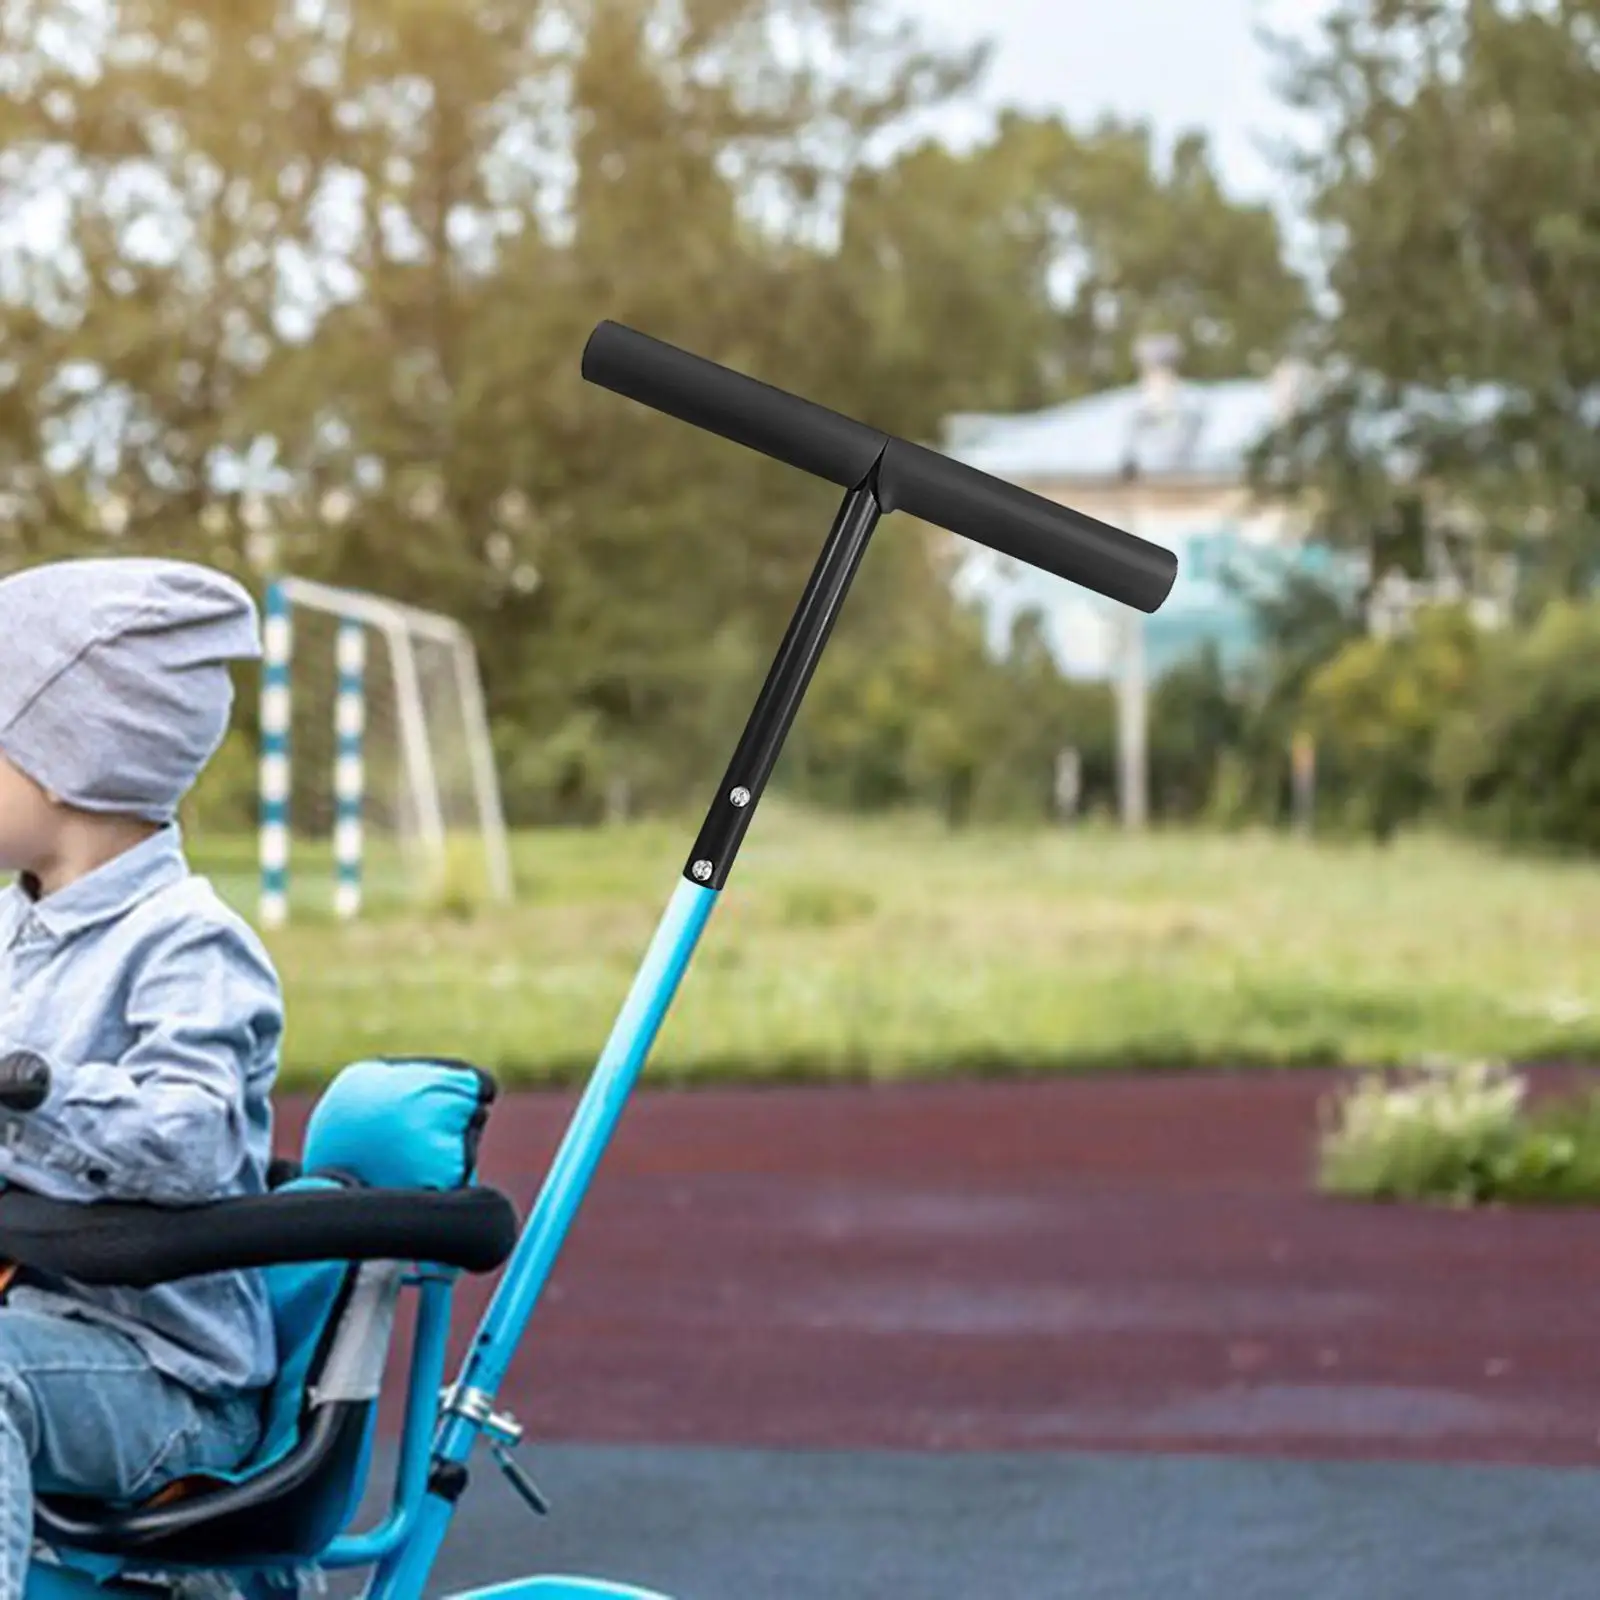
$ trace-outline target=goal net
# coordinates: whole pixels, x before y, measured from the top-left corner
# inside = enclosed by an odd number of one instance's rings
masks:
[[[268,926],[282,925],[293,911],[332,911],[345,919],[369,909],[450,899],[510,898],[511,878],[506,831],[475,650],[465,629],[448,617],[408,607],[379,596],[288,577],[274,582],[267,595],[261,726],[261,917]]]

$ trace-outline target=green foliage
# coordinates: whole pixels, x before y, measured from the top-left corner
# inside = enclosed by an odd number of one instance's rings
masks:
[[[1460,1206],[1492,1204],[1594,1204],[1600,1201],[1600,1093],[1556,1098],[1536,1106],[1527,1103],[1525,1079],[1498,1063],[1432,1063],[1391,1075],[1367,1074],[1353,1089],[1324,1103],[1318,1177],[1322,1190],[1342,1196],[1383,1201],[1425,1201]]]
[[[1600,865],[1516,860],[1460,842],[1412,836],[1383,852],[1328,841],[1311,847],[1257,830],[1225,838],[1172,827],[1133,839],[1110,827],[977,824],[951,831],[938,816],[901,812],[860,820],[806,812],[774,795],[756,818],[719,919],[652,1056],[651,1074],[670,1079],[931,1075],[1408,1062],[1434,1050],[1471,1058],[1600,1060],[1600,1022],[1570,998],[1600,993],[1600,946],[1571,932],[1600,920]],[[680,871],[694,817],[600,828],[538,830],[514,838],[519,903],[481,907],[470,921],[444,920],[373,876],[370,915],[351,925],[331,918],[332,859],[297,851],[294,921],[268,935],[287,991],[286,1070],[300,1082],[368,1050],[440,1049],[469,1056],[520,1084],[576,1080],[590,1070],[660,913],[658,889]],[[256,906],[254,839],[197,841],[195,861],[246,914]]]
[[[877,909],[876,897],[865,889],[842,883],[820,882],[790,885],[778,901],[778,918],[783,926],[791,928],[836,928],[859,922],[871,916]]]
[[[1525,1087],[1521,1079],[1496,1062],[1430,1062],[1389,1075],[1365,1074],[1352,1090],[1324,1105],[1319,1157],[1319,1182],[1327,1193],[1382,1200],[1438,1199],[1455,1204],[1472,1204],[1490,1197],[1501,1175],[1517,1159],[1520,1113]]]
[[[1271,357],[1304,302],[1268,208],[1226,195],[1202,140],[1186,137],[1163,163],[1146,128],[1012,116],[964,153],[905,138],[932,111],[978,89],[986,52],[937,49],[886,0],[653,0],[552,10],[534,0],[336,0],[319,6],[138,0],[90,14],[72,0],[37,0],[0,21],[8,95],[0,114],[0,177],[13,195],[61,191],[63,162],[77,172],[59,251],[32,251],[15,229],[0,244],[0,483],[7,503],[0,564],[108,547],[197,554],[254,577],[280,567],[452,612],[478,643],[515,819],[592,822],[618,803],[646,812],[698,801],[764,671],[834,510],[833,489],[583,383],[578,355],[597,320],[618,318],[913,438],[934,438],[951,412],[1030,406],[1128,375],[1137,332],[1157,323],[1187,337],[1198,371],[1222,376]],[[1057,745],[1078,742],[1097,793],[1111,780],[1103,716],[1029,657],[1007,668],[985,664],[943,581],[928,581],[925,543],[899,528],[876,543],[836,635],[842,671],[786,776],[848,804],[935,798],[951,817],[1040,813]],[[75,458],[46,447],[63,436],[86,442]]]
[[[1153,801],[1156,814],[1182,820],[1194,819],[1212,804],[1227,809],[1223,796],[1230,778],[1222,771],[1226,757],[1241,746],[1247,725],[1247,711],[1238,687],[1227,678],[1215,648],[1207,648],[1191,661],[1179,664],[1155,683],[1151,698],[1150,733]]]
[[[1558,1204],[1565,1203],[1594,1203],[1600,1199],[1600,1094],[1561,1098],[1530,1110],[1514,1147],[1502,1160],[1496,1176],[1496,1197],[1510,1203]]]
[[[1217,755],[1205,807],[1207,817],[1233,825],[1249,821],[1277,823],[1287,814],[1290,796],[1290,751],[1293,738],[1306,727],[1306,693],[1312,678],[1348,644],[1366,635],[1360,608],[1345,589],[1314,573],[1292,570],[1270,585],[1231,580],[1250,607],[1257,648],[1252,661],[1221,685],[1233,704],[1232,713],[1213,710],[1208,720],[1212,728],[1229,727],[1232,738]],[[1336,802],[1348,788],[1341,778],[1335,752],[1318,752],[1318,791],[1323,800]]]
[[[1139,334],[1162,329],[1183,337],[1189,369],[1198,377],[1233,377],[1273,361],[1306,310],[1304,286],[1284,262],[1279,226],[1269,206],[1236,202],[1223,191],[1203,136],[1180,137],[1164,171],[1147,126],[1107,120],[1081,133],[1053,119],[1006,111],[992,138],[959,155],[939,143],[921,143],[881,169],[859,170],[848,192],[839,265],[857,291],[864,347],[877,388],[870,414],[903,415],[912,434],[934,433],[952,412],[1024,409],[1133,380]],[[1071,289],[1055,287],[1070,266]]]
[[[1455,608],[1425,608],[1406,630],[1392,637],[1369,635],[1349,643],[1315,673],[1306,688],[1305,707],[1311,727],[1338,761],[1349,788],[1346,805],[1354,821],[1380,840],[1388,840],[1399,826],[1425,814],[1434,803],[1433,752],[1447,719],[1473,698],[1483,637],[1467,615]]]
[[[1232,831],[1259,819],[1253,797],[1255,783],[1253,771],[1240,753],[1234,750],[1223,750],[1218,756],[1201,816],[1209,827]]]
[[[1450,806],[1470,824],[1516,844],[1600,850],[1600,606],[1559,603],[1548,608],[1532,631],[1496,641],[1492,670],[1483,674],[1481,692],[1450,721],[1436,758],[1437,777]]]
[[[451,833],[445,837],[441,863],[436,880],[425,886],[421,901],[422,909],[458,922],[472,921],[490,902],[489,862],[480,834]]]
[[[1600,320],[1592,300],[1600,247],[1595,175],[1600,168],[1600,69],[1595,56],[1596,0],[1534,6],[1522,0],[1341,0],[1327,8],[1311,40],[1280,47],[1284,95],[1318,132],[1289,163],[1322,246],[1329,295],[1307,350],[1324,371],[1317,402],[1280,432],[1258,465],[1265,480],[1311,493],[1325,538],[1372,554],[1374,575],[1406,563],[1422,532],[1465,543],[1470,563],[1511,547],[1524,557],[1528,598],[1588,590],[1595,578],[1594,529],[1600,518],[1600,452],[1592,408],[1600,376]],[[1474,387],[1494,397],[1490,408],[1464,403]]]
[[[1005,655],[990,650],[978,615],[931,606],[919,614],[907,612],[902,626],[831,654],[820,671],[780,770],[791,793],[814,801],[866,812],[910,805],[938,811],[951,827],[981,822],[1046,820],[1053,813],[1055,760],[1068,745],[1079,749],[1085,794],[1104,803],[1114,785],[1114,741],[1110,690],[1105,685],[1077,683],[1062,676],[1046,646],[1038,617],[1020,617]]]
[[[1435,823],[1454,825],[1514,846],[1600,853],[1600,604],[1557,601],[1525,629],[1484,630],[1460,606],[1422,607],[1404,629],[1384,636],[1365,631],[1336,596],[1307,586],[1266,606],[1266,643],[1250,671],[1230,677],[1204,655],[1170,672],[1153,687],[1151,757],[1158,814],[1177,821],[1200,818],[1224,827],[1281,822],[1286,808],[1290,741],[1298,729],[1315,736],[1318,831],[1349,830],[1386,842],[1403,828]]]

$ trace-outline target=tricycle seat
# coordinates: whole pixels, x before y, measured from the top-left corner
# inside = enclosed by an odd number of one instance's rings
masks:
[[[32,1274],[90,1283],[142,1286],[236,1268],[260,1268],[267,1286],[278,1344],[278,1379],[263,1396],[263,1428],[257,1450],[235,1473],[177,1481],[143,1503],[127,1505],[51,1496],[36,1508],[37,1535],[53,1551],[120,1557],[141,1569],[298,1566],[312,1562],[349,1526],[363,1498],[398,1297],[409,1267],[487,1273],[504,1263],[515,1244],[517,1217],[507,1198],[476,1182],[477,1142],[496,1088],[491,1077],[460,1062],[406,1059],[359,1062],[338,1074],[312,1112],[301,1165],[277,1172],[278,1186],[265,1195],[179,1209],[108,1202],[86,1205],[51,1201],[18,1191],[0,1193],[0,1255]]]

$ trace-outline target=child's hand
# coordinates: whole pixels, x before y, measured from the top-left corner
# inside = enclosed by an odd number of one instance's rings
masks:
[[[25,1050],[15,1050],[0,1057],[0,1107],[14,1112],[30,1112],[42,1105],[49,1095],[51,1080],[49,1064],[37,1055]]]

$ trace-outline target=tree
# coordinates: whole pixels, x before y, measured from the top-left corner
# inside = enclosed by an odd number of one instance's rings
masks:
[[[252,573],[284,567],[452,611],[475,633],[517,814],[592,816],[618,779],[645,805],[679,804],[724,757],[838,504],[836,490],[582,382],[578,357],[595,323],[613,317],[909,437],[932,437],[950,411],[1035,403],[1129,371],[1132,338],[1150,319],[1182,321],[1203,371],[1266,358],[1299,305],[1266,212],[1228,202],[1196,141],[1159,171],[1144,132],[1014,117],[969,157],[922,145],[882,163],[913,118],[972,87],[985,53],[931,50],[884,0],[244,0],[84,7],[71,0],[25,0],[4,12],[0,162],[13,200],[70,191],[59,249],[0,244],[0,483],[13,559],[91,548],[187,550]],[[834,647],[881,694],[895,786],[959,810],[966,771],[974,808],[1048,793],[1048,754],[1076,712],[1031,645],[1006,664],[989,663],[948,586],[949,540],[898,525],[874,541]]]
[[[1312,731],[1336,753],[1351,788],[1345,806],[1352,819],[1382,842],[1388,840],[1399,826],[1425,813],[1436,801],[1435,748],[1447,723],[1475,694],[1483,637],[1466,612],[1454,607],[1428,607],[1417,616],[1412,627],[1395,637],[1369,635],[1353,641],[1317,671],[1307,687],[1306,708]]]
[[[1182,337],[1188,371],[1201,378],[1229,378],[1263,368],[1281,355],[1306,309],[1304,287],[1285,263],[1278,225],[1268,207],[1235,201],[1223,191],[1202,135],[1180,139],[1166,171],[1160,169],[1147,127],[1107,122],[1081,133],[1058,119],[1007,112],[990,140],[961,155],[933,141],[916,146],[882,169],[861,170],[850,192],[841,245],[842,265],[857,289],[877,393],[915,396],[920,432],[931,433],[951,411],[1028,409],[1132,380],[1140,335],[1159,329]]]
[[[1151,693],[1150,744],[1155,812],[1173,820],[1191,820],[1200,815],[1216,789],[1220,764],[1227,753],[1240,751],[1245,741],[1248,714],[1242,693],[1224,670],[1217,648],[1209,644],[1192,658],[1175,664],[1156,681]]]
[[[11,559],[26,559],[113,538],[124,548],[187,548],[242,568],[248,539],[238,468],[268,457],[287,416],[271,367],[285,305],[283,281],[308,260],[315,210],[324,193],[323,136],[335,109],[324,71],[331,41],[313,28],[282,28],[282,7],[262,0],[175,6],[163,0],[131,0],[108,11],[52,0],[25,0],[0,12],[0,180],[8,229],[0,253],[0,461]]]
[[[1435,753],[1433,772],[1454,814],[1473,828],[1519,845],[1600,850],[1600,608],[1593,603],[1556,602],[1548,607],[1533,628],[1493,638],[1475,697],[1446,720]]]
[[[831,497],[789,472],[582,384],[577,361],[588,330],[608,315],[855,409],[849,305],[805,227],[884,129],[968,81],[975,57],[930,53],[871,0],[598,0],[559,7],[536,0],[340,0],[310,8],[279,0],[197,8],[147,0],[95,15],[61,0],[6,11],[6,158],[14,196],[43,191],[64,166],[77,186],[59,252],[13,250],[4,279],[8,367],[0,373],[5,485],[23,559],[55,546],[190,549],[241,567],[264,561],[453,611],[480,639],[496,719],[590,754],[586,784],[621,768],[642,792],[671,793],[726,741],[731,710],[772,645],[825,530]],[[893,596],[902,544],[862,580]],[[827,68],[784,55],[797,36],[833,56]],[[229,495],[242,457],[254,463],[257,495]],[[762,217],[775,194],[789,213],[783,228]],[[62,432],[80,441],[77,462],[59,462]]]
[[[674,30],[672,7],[596,7],[570,66],[574,175],[560,244],[530,235],[509,251],[487,319],[524,416],[534,409],[540,451],[521,450],[514,480],[549,531],[540,549],[541,590],[519,609],[529,620],[509,704],[520,721],[551,728],[573,718],[594,731],[596,758],[646,798],[676,797],[724,757],[827,530],[838,493],[777,464],[582,384],[576,366],[583,338],[605,316],[860,415],[862,366],[849,301],[810,232],[814,213],[886,127],[963,86],[971,62],[930,53],[868,0],[745,0],[691,10]],[[885,538],[872,551],[840,629],[841,644],[869,635],[879,614],[913,584],[916,557],[905,538]],[[788,65],[774,35],[790,27],[827,45],[841,66]],[[527,307],[537,270],[552,292],[549,306]]]
[[[1285,92],[1294,106],[1319,118],[1326,134],[1290,162],[1324,246],[1330,306],[1312,346],[1326,378],[1317,403],[1266,447],[1258,466],[1264,480],[1310,497],[1328,537],[1373,552],[1375,573],[1420,538],[1453,538],[1473,549],[1514,548],[1524,555],[1530,576],[1554,592],[1583,592],[1595,579],[1594,529],[1600,518],[1600,271],[1600,60],[1594,47],[1600,0],[1339,0],[1308,47],[1280,44]]]
[[[1291,741],[1307,727],[1307,692],[1319,672],[1347,646],[1363,638],[1367,628],[1360,598],[1332,574],[1290,569],[1273,583],[1251,582],[1242,572],[1229,573],[1227,581],[1248,600],[1257,648],[1236,689],[1244,714],[1240,750],[1249,778],[1236,802],[1252,814],[1273,818],[1281,817],[1290,789]],[[1318,752],[1318,790],[1324,800],[1338,800],[1342,778],[1336,749]]]

